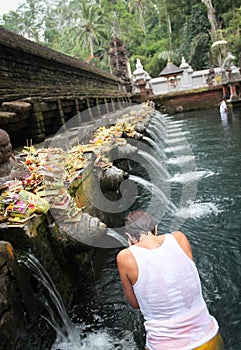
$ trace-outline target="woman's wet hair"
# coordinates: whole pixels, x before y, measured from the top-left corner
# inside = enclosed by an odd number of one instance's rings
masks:
[[[127,217],[125,219],[125,232],[128,233],[134,238],[135,238],[138,242],[140,237],[143,233],[147,234],[147,232],[152,232],[154,235],[155,229],[155,222],[152,216],[146,212],[141,210],[136,210],[138,211],[133,211],[129,213]]]

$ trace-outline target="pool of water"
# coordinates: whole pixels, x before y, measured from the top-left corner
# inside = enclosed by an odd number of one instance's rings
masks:
[[[160,221],[158,227],[160,234],[174,229],[181,229],[188,237],[191,243],[196,264],[202,281],[203,293],[211,314],[215,316],[220,325],[220,330],[225,342],[225,350],[240,350],[241,342],[241,220],[241,111],[234,112],[230,110],[227,118],[222,119],[218,110],[214,109],[167,116],[167,139],[165,148],[162,141],[160,145],[166,156],[161,161],[169,175],[167,185],[169,198],[176,208],[176,212]],[[126,303],[119,278],[115,259],[118,249],[98,249],[93,264],[93,276],[87,281],[84,287],[85,292],[81,298],[79,304],[74,306],[71,316],[82,341],[71,344],[71,339],[54,344],[53,349],[107,349],[144,350],[145,335],[142,323],[142,317],[138,310],[134,310]],[[133,207],[143,209],[150,200],[150,191],[140,187],[139,192]],[[158,207],[154,216],[158,216]]]

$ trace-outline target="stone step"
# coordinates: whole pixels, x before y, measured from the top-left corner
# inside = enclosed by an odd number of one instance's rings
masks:
[[[5,126],[3,125],[8,125],[8,124],[17,122],[21,119],[20,118],[16,113],[12,112],[4,111],[0,111],[0,125]]]

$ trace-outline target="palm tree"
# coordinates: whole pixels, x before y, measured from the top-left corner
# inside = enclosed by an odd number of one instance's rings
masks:
[[[106,36],[107,26],[103,22],[103,15],[100,7],[96,4],[92,4],[86,0],[73,0],[70,4],[71,14],[74,24],[72,30],[74,29],[73,39],[80,45],[89,52],[90,56],[94,56],[95,46],[100,44],[101,40],[105,40]]]
[[[139,13],[139,17],[140,25],[144,33],[145,34],[146,34],[146,30],[144,18],[144,5],[143,0],[131,0],[128,5],[130,12],[135,13],[136,11],[136,9]]]

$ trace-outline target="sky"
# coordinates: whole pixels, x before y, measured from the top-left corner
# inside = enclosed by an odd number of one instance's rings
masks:
[[[0,15],[2,15],[12,10],[13,11],[15,11],[17,9],[18,5],[25,2],[24,0],[0,0]]]

